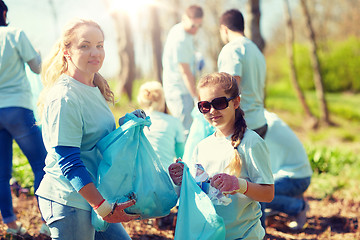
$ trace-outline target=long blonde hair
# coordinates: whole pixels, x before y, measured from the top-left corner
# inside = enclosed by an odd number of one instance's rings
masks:
[[[101,27],[95,22],[91,20],[79,19],[74,19],[65,26],[63,30],[61,38],[57,42],[54,46],[51,53],[47,59],[43,62],[42,67],[41,75],[44,88],[40,94],[38,102],[38,108],[39,116],[42,116],[42,114],[46,97],[49,90],[56,82],[59,79],[60,75],[66,72],[68,68],[68,64],[67,60],[64,55],[64,51],[70,48],[72,41],[78,27],[85,25],[93,26],[99,29],[103,33]],[[114,103],[114,95],[109,86],[106,80],[99,74],[95,74],[94,81],[95,86],[99,88],[106,101]]]
[[[232,159],[229,164],[224,170],[230,171],[228,172],[232,175],[239,177],[241,172],[242,165],[242,161],[239,153],[237,149],[240,144],[246,130],[247,126],[244,117],[244,113],[240,106],[235,110],[235,120],[234,127],[235,131],[231,137],[231,143],[234,148],[234,154]],[[199,89],[205,87],[212,87],[216,85],[220,85],[224,90],[225,94],[229,94],[231,98],[234,97],[239,96],[239,90],[238,85],[236,79],[232,75],[225,73],[214,73],[203,76],[200,80],[197,87]]]

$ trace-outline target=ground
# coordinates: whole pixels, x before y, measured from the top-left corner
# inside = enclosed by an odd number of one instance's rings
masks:
[[[267,235],[265,239],[269,240],[302,239],[351,240],[360,239],[360,231],[359,227],[360,213],[360,202],[355,202],[346,200],[332,199],[316,199],[308,195],[304,195],[310,204],[310,210],[308,213],[308,221],[304,230],[295,232],[290,230],[285,226],[289,219],[286,215],[282,214],[272,217],[268,221]],[[31,196],[22,195],[19,197],[14,196],[13,202],[18,218],[22,222],[24,227],[28,229],[29,235],[25,237],[14,237],[6,236],[5,226],[0,217],[0,239],[24,239],[45,240],[50,239],[38,234],[41,225],[41,221],[35,198]],[[156,227],[155,220],[142,220],[123,224],[127,231],[134,240],[143,240],[174,239],[174,229],[160,229]]]

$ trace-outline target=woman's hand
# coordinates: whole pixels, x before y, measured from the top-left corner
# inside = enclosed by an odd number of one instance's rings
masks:
[[[123,203],[117,204],[115,204],[113,211],[103,218],[103,220],[109,223],[128,222],[136,219],[140,217],[140,215],[127,214],[124,210],[125,209],[135,204],[136,202],[136,200],[130,200],[128,201]]]
[[[182,179],[184,166],[183,164],[178,162],[180,160],[177,160],[177,162],[170,165],[168,169],[169,171],[170,176],[174,183],[176,185],[180,186],[182,182]]]

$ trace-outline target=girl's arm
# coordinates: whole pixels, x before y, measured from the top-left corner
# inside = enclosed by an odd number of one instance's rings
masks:
[[[248,182],[248,188],[246,193],[244,194],[248,197],[256,201],[263,202],[270,202],[273,200],[274,196],[274,184],[260,184]]]

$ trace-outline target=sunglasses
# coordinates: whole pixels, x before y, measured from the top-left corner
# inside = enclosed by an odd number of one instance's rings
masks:
[[[236,98],[238,96],[234,96],[234,97],[227,98],[225,97],[221,97],[213,99],[211,102],[206,101],[202,101],[198,102],[198,108],[200,112],[204,114],[208,113],[211,109],[211,105],[214,109],[218,110],[222,110],[228,107],[229,105],[229,101],[230,101]]]
[[[196,24],[194,22],[191,26],[191,28],[199,28],[203,25],[201,24]]]

